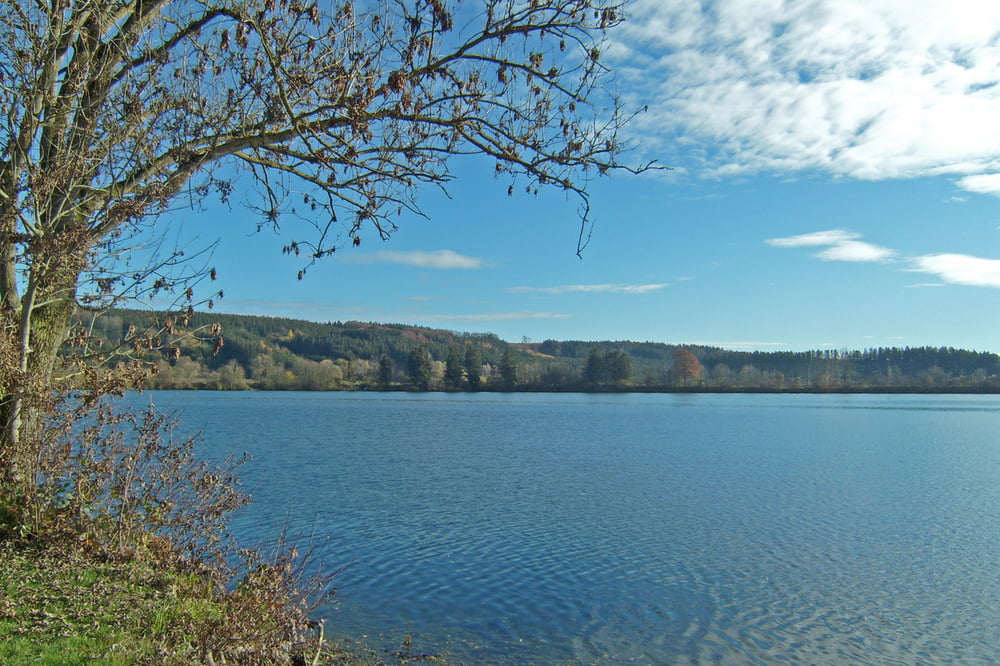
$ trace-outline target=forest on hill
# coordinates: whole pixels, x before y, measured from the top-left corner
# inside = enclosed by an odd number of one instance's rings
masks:
[[[156,366],[148,386],[155,389],[276,390],[696,391],[767,391],[1000,392],[1000,355],[952,348],[882,348],[852,351],[822,350],[803,352],[745,352],[705,346],[626,341],[554,341],[509,343],[492,334],[467,333],[398,324],[347,322],[320,323],[286,318],[194,312],[183,318],[187,334],[180,335],[175,315],[131,310],[115,310],[91,319],[81,315],[77,323],[88,332],[89,345],[121,350],[122,354]]]

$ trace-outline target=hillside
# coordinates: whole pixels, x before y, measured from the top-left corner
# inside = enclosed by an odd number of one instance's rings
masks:
[[[677,390],[932,391],[1000,391],[1000,355],[949,348],[884,348],[854,351],[768,352],[737,352],[714,347],[626,341],[546,341],[538,343],[508,343],[491,334],[466,333],[397,324],[353,322],[319,323],[295,319],[207,313],[192,313],[184,337],[174,316],[130,310],[117,310],[80,323],[91,329],[92,343],[109,349],[122,345],[139,358],[156,366],[151,388],[299,390],[410,389],[419,385],[434,390],[497,390],[558,391],[603,390],[667,391]],[[427,383],[416,381],[415,351],[426,358]],[[221,326],[221,345],[199,339],[215,325]]]

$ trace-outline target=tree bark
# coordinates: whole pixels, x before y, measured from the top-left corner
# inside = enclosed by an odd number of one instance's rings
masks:
[[[70,268],[53,271],[41,271],[39,275],[31,275],[17,312],[6,312],[3,323],[9,329],[4,342],[16,347],[16,353],[5,353],[3,361],[9,367],[3,368],[0,394],[0,480],[20,489],[21,493],[30,493],[35,478],[40,436],[40,426],[54,389],[61,379],[55,372],[59,351],[67,337],[75,304],[75,288],[79,272]]]

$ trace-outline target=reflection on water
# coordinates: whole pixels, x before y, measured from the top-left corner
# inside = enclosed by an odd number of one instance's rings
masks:
[[[991,396],[561,395],[152,393],[159,406],[183,408],[183,423],[203,433],[207,448],[221,455],[248,449],[255,457],[243,476],[256,501],[234,524],[246,541],[268,540],[285,528],[312,534],[328,570],[347,564],[338,603],[323,610],[331,633],[367,637],[373,646],[395,650],[406,633],[417,651],[445,653],[459,663],[678,663],[992,663],[1000,660],[1000,399]]]

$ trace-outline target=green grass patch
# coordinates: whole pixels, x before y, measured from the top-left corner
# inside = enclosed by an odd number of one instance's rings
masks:
[[[269,616],[248,615],[246,600],[235,593],[217,589],[210,577],[152,567],[141,562],[103,563],[66,547],[33,548],[0,539],[0,663],[5,666],[38,665],[67,666],[184,665],[210,663],[205,652],[206,637],[234,636],[253,648],[249,626]],[[354,666],[375,666],[440,660],[436,657],[399,652],[380,654],[359,644],[327,641],[318,635],[297,644],[289,644],[283,655],[257,656],[225,663],[271,664],[288,663]]]
[[[222,620],[225,612],[224,603],[214,598],[208,584],[197,576],[158,572],[136,563],[102,564],[89,561],[76,553],[14,548],[9,543],[0,546],[0,664],[88,664],[193,663],[201,659],[193,647],[198,630]]]

